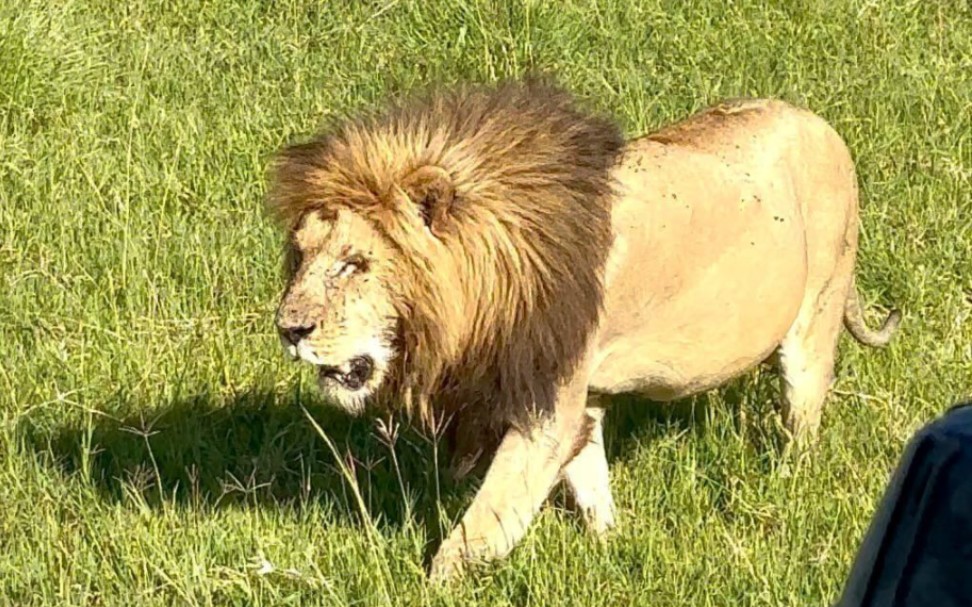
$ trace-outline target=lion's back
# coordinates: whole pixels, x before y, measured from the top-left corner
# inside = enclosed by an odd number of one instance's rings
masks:
[[[739,98],[726,100],[701,110],[681,120],[664,126],[646,135],[645,138],[660,143],[713,152],[723,149],[737,149],[747,142],[797,132],[817,132],[830,136],[837,135],[826,121],[811,111],[782,100],[771,98]]]

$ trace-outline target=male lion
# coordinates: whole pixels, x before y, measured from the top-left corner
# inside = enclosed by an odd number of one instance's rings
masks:
[[[400,406],[426,420],[456,417],[467,449],[496,436],[498,445],[477,496],[432,560],[431,576],[446,577],[469,559],[501,557],[512,549],[558,480],[564,479],[594,532],[613,526],[613,508],[601,429],[602,410],[587,395],[634,392],[662,402],[709,390],[765,361],[774,359],[782,370],[784,423],[795,435],[814,436],[832,377],[835,352],[842,323],[864,345],[887,344],[901,317],[894,311],[878,332],[865,327],[853,281],[858,235],[857,187],[853,162],[841,137],[818,116],[779,101],[751,100],[722,104],[655,133],[626,142],[615,124],[581,111],[569,95],[550,82],[533,80],[433,94],[368,117],[340,123],[311,141],[284,149],[274,164],[269,203],[288,231],[288,284],[275,319],[288,352],[318,367],[320,387],[339,406],[357,415],[370,400]]]

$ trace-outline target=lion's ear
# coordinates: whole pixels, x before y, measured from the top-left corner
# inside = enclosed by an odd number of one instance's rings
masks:
[[[446,171],[440,167],[432,165],[426,165],[415,170],[404,179],[401,186],[412,202],[418,206],[419,211],[430,230],[436,235],[440,235],[444,232],[450,209],[455,196],[455,191],[452,179]]]

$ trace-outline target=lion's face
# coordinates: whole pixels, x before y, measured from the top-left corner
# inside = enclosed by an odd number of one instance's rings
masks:
[[[353,414],[362,413],[367,398],[376,392],[388,377],[390,366],[397,355],[396,340],[399,321],[394,304],[392,250],[368,221],[349,211],[341,211],[331,218],[314,211],[306,214],[293,232],[289,250],[291,279],[277,310],[276,322],[284,348],[294,359],[298,358],[317,367],[319,386],[336,405]]]

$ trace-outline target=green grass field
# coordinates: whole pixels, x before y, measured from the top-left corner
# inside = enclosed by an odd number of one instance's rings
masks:
[[[623,1],[505,4],[464,0],[321,2],[70,1],[12,0],[0,8],[0,605],[527,605],[826,605],[836,598],[866,526],[905,442],[916,429],[972,390],[972,13],[964,0],[711,2]],[[311,370],[285,362],[271,325],[280,283],[280,237],[262,212],[265,161],[280,145],[311,133],[328,114],[354,111],[426,83],[499,78],[545,68],[637,135],[724,97],[769,94],[807,106],[829,119],[846,138],[858,162],[863,196],[859,285],[874,314],[895,303],[906,315],[898,340],[886,351],[866,350],[844,337],[836,385],[818,445],[808,458],[783,455],[776,440],[775,379],[768,371],[672,407],[620,402],[608,419],[609,456],[621,527],[603,547],[590,539],[557,496],[510,559],[446,589],[426,586],[422,562],[446,525],[460,514],[475,487],[438,481],[436,444],[406,429],[391,446],[369,420],[350,421],[328,411],[315,397]],[[301,405],[321,424],[358,480],[364,515],[334,456],[306,418]]]

